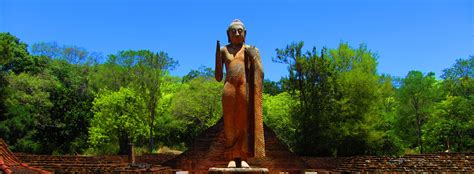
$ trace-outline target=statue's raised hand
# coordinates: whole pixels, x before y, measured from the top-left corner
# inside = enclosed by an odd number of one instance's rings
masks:
[[[216,44],[215,65],[215,79],[220,82],[222,79],[223,74],[222,69],[223,62],[221,57],[220,48],[220,43],[218,39]]]

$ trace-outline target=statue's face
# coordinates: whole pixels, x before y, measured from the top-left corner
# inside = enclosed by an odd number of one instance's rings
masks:
[[[234,25],[230,26],[227,32],[229,39],[229,41],[233,44],[242,44],[245,40],[245,30],[242,25]]]

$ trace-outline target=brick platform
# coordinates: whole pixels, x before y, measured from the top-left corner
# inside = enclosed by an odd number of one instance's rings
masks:
[[[266,174],[269,172],[268,169],[264,168],[210,168],[208,172],[208,174]]]
[[[44,174],[53,172],[58,173],[117,173],[121,174],[128,173],[170,174],[175,171],[186,170],[190,173],[208,173],[208,169],[212,167],[224,167],[228,164],[223,157],[222,152],[223,135],[220,131],[223,123],[219,123],[203,133],[189,150],[178,156],[173,154],[157,154],[137,156],[136,163],[146,163],[153,166],[147,169],[138,169],[128,168],[128,156],[111,155],[107,156],[85,156],[65,155],[61,156],[47,155],[35,155],[19,153],[13,154],[4,141],[0,139],[0,173],[39,173]],[[268,168],[270,173],[286,172],[291,173],[298,173],[306,171],[322,173],[474,173],[474,152],[458,153],[448,153],[413,155],[408,155],[400,157],[383,157],[367,156],[345,157],[299,157],[290,152],[276,137],[273,131],[265,127],[267,157],[247,160],[252,167],[263,167]],[[172,167],[163,167],[159,165]]]
[[[117,168],[112,172],[115,174],[173,174],[173,170],[169,167],[157,166],[141,167],[133,166],[127,166],[129,167],[121,168]]]
[[[401,157],[380,157],[368,156],[352,157],[348,159],[333,171],[343,172],[379,173],[474,173],[474,153],[441,153],[439,154],[408,155]]]
[[[224,157],[224,141],[225,143],[223,128],[223,121],[222,119],[217,123],[205,131],[198,137],[190,148],[176,158],[164,164],[173,168],[189,171],[190,174],[197,173],[208,173],[208,169],[212,167],[221,168],[226,167],[228,162]],[[251,167],[256,167],[267,168],[270,173],[277,173],[281,172],[298,173],[303,172],[307,167],[305,162],[301,158],[290,152],[286,145],[280,142],[273,131],[265,125],[264,128],[266,157],[262,158],[249,158],[248,163]]]
[[[171,173],[171,170],[167,171],[164,171],[165,167],[159,166],[163,163],[177,156],[173,154],[155,154],[139,156],[136,157],[136,163],[146,163],[154,166],[149,170],[127,168],[129,164],[128,157],[129,156],[117,155],[89,156],[69,155],[62,155],[58,156],[54,155],[36,155],[20,153],[14,154],[20,159],[28,163],[33,166],[47,170],[56,173],[118,173],[122,174],[127,173],[145,173],[166,174]]]

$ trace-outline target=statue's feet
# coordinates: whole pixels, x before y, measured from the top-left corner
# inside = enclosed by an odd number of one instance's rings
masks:
[[[235,161],[231,161],[229,162],[227,167],[230,168],[236,168],[236,162]]]
[[[250,168],[249,164],[247,162],[243,161],[241,161],[241,167],[244,168]]]

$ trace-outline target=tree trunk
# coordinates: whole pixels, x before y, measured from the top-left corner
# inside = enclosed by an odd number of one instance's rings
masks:
[[[149,152],[152,153],[154,148],[153,134],[153,130],[154,120],[155,114],[152,114],[151,121],[150,130],[149,145]]]
[[[150,113],[151,118],[150,127],[149,145],[149,152],[152,153],[154,148],[154,144],[153,135],[154,121],[156,116],[156,112],[155,110],[158,102],[158,98],[155,96],[158,92],[159,94],[159,88],[155,88],[151,93],[150,103],[148,108]],[[156,83],[154,84],[159,84],[157,83]]]
[[[119,155],[127,155],[129,151],[129,145],[130,141],[128,135],[128,133],[124,131],[120,131],[119,136]]]
[[[417,115],[416,113],[417,117],[417,132],[418,136],[417,134],[418,138],[417,136],[418,142],[419,147],[420,145],[420,154],[423,154],[423,146],[422,137],[421,126],[422,122],[421,124],[422,121],[418,113]]]

